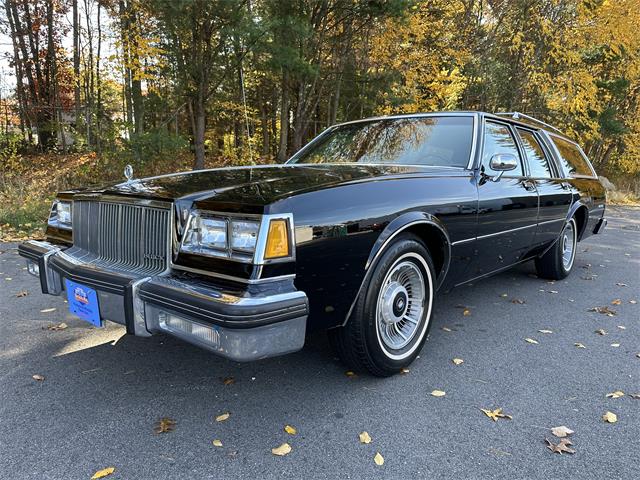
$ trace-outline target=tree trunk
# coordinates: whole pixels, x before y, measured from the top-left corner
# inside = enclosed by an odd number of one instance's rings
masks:
[[[199,93],[196,101],[194,115],[194,120],[193,124],[194,128],[194,147],[195,153],[194,170],[204,169],[205,151],[204,141],[205,139],[205,122],[206,118],[205,101],[204,96],[200,93]]]
[[[101,2],[97,1],[97,43],[96,66],[96,86],[97,90],[96,113],[96,143],[98,152],[101,152],[101,130],[102,108],[102,102],[101,93],[102,93],[100,65],[101,57],[101,43],[102,38],[101,19]]]
[[[277,160],[279,163],[283,163],[287,160],[288,156],[287,148],[288,144],[289,122],[289,99],[288,78],[288,74],[286,70],[283,70],[281,88],[281,99],[280,122],[279,149],[277,155]]]
[[[73,61],[74,85],[75,122],[76,132],[78,132],[81,120],[81,108],[80,101],[81,103],[80,88],[80,39],[78,11],[78,0],[73,0],[72,8],[73,20]]]

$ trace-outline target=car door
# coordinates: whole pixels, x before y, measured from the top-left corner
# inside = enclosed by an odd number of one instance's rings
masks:
[[[535,184],[528,179],[523,160],[510,124],[492,120],[486,120],[483,129],[483,135],[480,173],[477,178],[478,186],[478,226],[472,271],[474,278],[509,266],[520,261],[530,249],[534,239],[536,229],[538,212],[538,195]],[[515,156],[519,161],[515,170],[503,172],[501,178],[498,172],[491,169],[490,164],[491,158],[498,154],[507,154]]]
[[[531,129],[516,127],[517,134],[526,157],[529,169],[529,177],[536,185],[539,197],[538,223],[534,240],[536,247],[547,244],[558,238],[563,226],[572,201],[572,193],[570,184],[563,179],[549,153],[544,147],[538,133]]]

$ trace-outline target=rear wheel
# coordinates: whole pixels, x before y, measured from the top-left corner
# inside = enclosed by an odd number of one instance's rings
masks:
[[[571,218],[565,225],[558,240],[551,249],[542,256],[536,259],[535,263],[538,276],[549,279],[559,280],[567,277],[573,268],[577,247],[577,225],[575,219]]]
[[[399,372],[413,361],[419,353],[429,331],[434,292],[434,268],[428,250],[418,238],[412,235],[405,235],[396,240],[382,255],[358,297],[353,313],[346,326],[334,329],[329,332],[332,342],[344,363],[354,370],[365,370],[377,376],[389,376]]]

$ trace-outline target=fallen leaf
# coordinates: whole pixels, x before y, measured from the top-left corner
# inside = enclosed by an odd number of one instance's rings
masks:
[[[66,329],[68,326],[66,323],[62,322],[63,323],[56,324],[52,324],[47,327],[48,330],[53,331],[57,331]]]
[[[31,377],[35,380],[38,381],[44,381],[45,379],[45,377],[41,375],[37,374],[35,374]]]
[[[222,447],[223,445],[220,439],[215,439],[212,441],[212,445],[216,447]]]
[[[607,306],[598,306],[590,309],[587,311],[594,312],[601,314],[604,314],[608,316],[613,316],[617,314],[616,310],[611,309]]]
[[[291,435],[295,435],[297,434],[297,430],[293,426],[287,425],[285,425],[284,430],[287,433]]]
[[[615,413],[608,411],[602,416],[602,417],[605,422],[610,423],[616,423],[617,421],[617,416]]]
[[[176,421],[168,417],[162,417],[156,424],[153,431],[157,434],[165,433],[173,431],[175,429]]]
[[[384,463],[384,458],[378,451],[374,457],[374,461],[378,466],[382,466]]]
[[[637,300],[633,299],[634,300],[629,300],[629,303],[632,304],[637,304]]]
[[[633,393],[635,394],[630,394],[629,396],[634,399],[640,399],[640,393]]]
[[[548,293],[554,294],[558,294],[560,292],[553,290],[549,290]]]
[[[8,281],[12,281],[12,278],[10,277],[5,277],[5,280]]]
[[[291,446],[287,443],[284,443],[278,447],[274,448],[271,449],[272,454],[278,456],[284,456],[290,453],[292,450]]]
[[[364,431],[359,434],[359,439],[360,443],[367,444],[371,443],[372,439],[368,433],[369,432]]]
[[[16,294],[16,297],[20,298],[25,297],[29,294],[28,293],[26,290],[22,290]]]
[[[346,371],[345,374],[348,377],[356,377],[357,375],[352,371]]]
[[[626,328],[626,327],[622,325],[619,325],[616,327],[622,330],[625,330]]]
[[[464,363],[464,360],[460,358],[453,358],[452,361],[455,365],[460,365]]]
[[[559,426],[551,429],[551,431],[555,436],[559,438],[563,438],[574,433],[574,431],[565,426]]]
[[[215,421],[218,422],[226,421],[230,416],[230,413],[226,412],[215,417]]]
[[[575,345],[573,346],[576,346],[578,348],[583,348],[583,349],[587,347],[584,344],[577,342],[573,344]]]
[[[448,327],[442,327],[441,329],[446,332],[452,332],[452,329]]]
[[[540,343],[536,340],[531,338],[525,338],[525,340],[527,343],[534,344],[538,344]]]
[[[411,371],[407,368],[402,368],[400,372],[402,374],[407,374]]]
[[[629,285],[626,284],[621,282],[617,282],[616,285],[621,287],[625,287]]]
[[[622,302],[621,299],[615,299],[611,301],[611,305],[621,305]]]
[[[494,410],[490,410],[481,408],[479,409],[495,422],[499,418],[512,419],[512,417],[513,416],[502,413],[502,408],[498,408]]]
[[[103,478],[108,476],[115,472],[115,468],[113,467],[109,467],[104,469],[96,471],[92,477],[91,476],[91,480],[95,480]]]
[[[463,316],[467,316],[471,315],[471,310],[467,308],[466,307],[463,311]]]
[[[622,397],[625,395],[623,391],[618,390],[611,393],[606,394],[606,398],[612,398],[614,399]]]
[[[40,310],[40,313],[48,313],[52,312],[56,310],[56,308],[48,308],[46,309]]]
[[[504,298],[508,297],[508,294],[506,293],[502,293],[504,294],[499,295]]]
[[[526,303],[525,300],[520,299],[516,298],[515,298],[510,301],[512,302],[510,303],[517,304],[521,305]]]
[[[537,331],[540,333],[547,334],[552,334],[553,332],[552,330],[542,329]]]
[[[446,392],[439,390],[433,390],[431,393],[432,396],[437,397],[442,397],[446,395]]]
[[[574,444],[566,438],[562,438],[557,445],[553,444],[552,442],[545,438],[545,442],[547,443],[547,448],[554,453],[558,453],[560,454],[567,453],[571,454],[575,453],[575,450],[569,447]]]
[[[637,353],[636,356],[638,358],[640,358],[640,353]]]
[[[230,376],[222,379],[222,383],[225,385],[231,385],[235,383],[235,378],[231,376]]]
[[[606,335],[608,333],[603,329],[599,329],[594,332],[602,336]]]
[[[620,347],[620,343],[612,343],[611,346],[612,347],[616,348]]]

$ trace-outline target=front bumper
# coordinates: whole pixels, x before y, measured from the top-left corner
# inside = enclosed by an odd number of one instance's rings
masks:
[[[62,295],[65,289],[65,278],[90,287],[97,292],[101,319],[123,324],[129,333],[139,336],[149,336],[155,333],[166,333],[235,361],[249,361],[289,353],[301,349],[304,344],[308,311],[308,301],[304,292],[296,290],[291,279],[250,286],[239,287],[228,284],[215,284],[198,276],[187,274],[173,274],[139,278],[120,272],[98,269],[75,260],[58,247],[46,242],[28,241],[18,246],[19,254],[27,259],[29,272],[39,277],[43,294]]]

